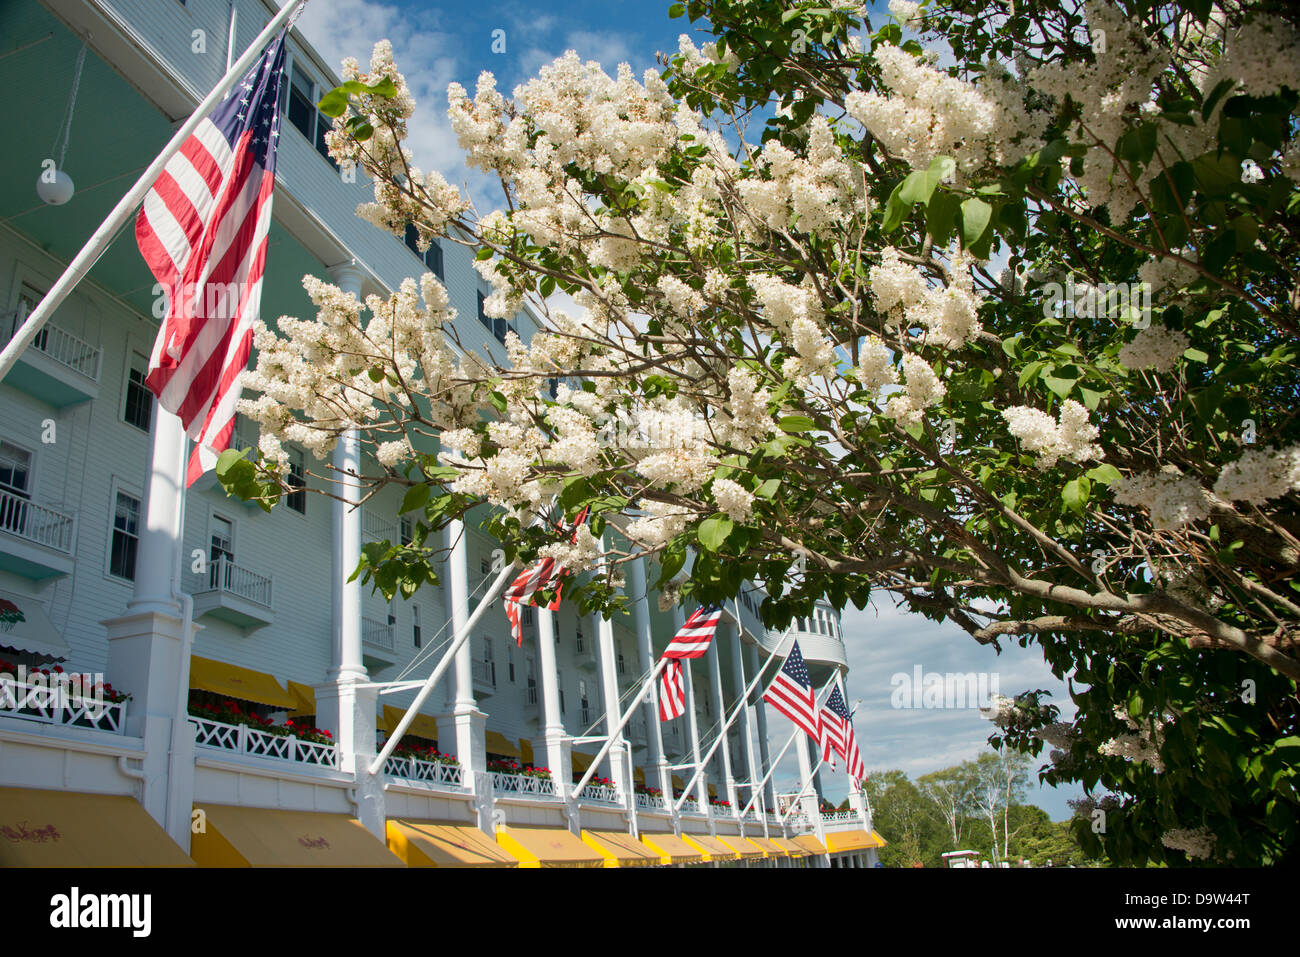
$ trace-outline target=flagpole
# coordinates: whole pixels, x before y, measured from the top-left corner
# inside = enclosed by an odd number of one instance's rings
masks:
[[[614,744],[615,739],[641,704],[670,659],[661,657],[630,706],[621,716],[613,732],[609,734],[595,758],[591,762],[583,776],[573,789],[572,796],[575,800],[589,781]]]
[[[173,136],[164,149],[117,204],[0,353],[0,381],[4,378],[50,317],[107,249],[122,226],[126,224],[167,164],[211,111],[257,59],[268,42],[307,0],[290,0],[279,12]]]
[[[825,763],[824,750],[816,765],[812,770],[793,801],[790,806],[782,816],[780,822],[783,828],[786,821],[796,808],[821,767]],[[850,723],[853,716],[856,712],[856,707],[850,714]],[[848,760],[846,756],[846,770]]]
[[[762,679],[765,671],[774,661],[781,660],[788,656],[777,655],[794,633],[792,627],[786,633],[771,655],[765,660],[756,673],[754,678],[741,696],[731,714],[724,723],[708,752],[697,767],[694,774],[684,788],[682,797],[673,805],[675,812],[679,813],[694,786],[720,745],[725,739],[726,733],[747,704],[749,697]]]
[[[804,732],[802,728],[796,727],[775,759],[769,763],[769,768],[758,784],[753,790],[749,803],[740,814],[742,818],[752,807],[763,787],[771,777],[787,751],[797,739],[797,735]],[[819,692],[817,702],[819,708],[823,703],[828,691],[832,689],[838,675],[833,675]]]
[[[378,774],[406,731],[417,715],[421,706],[454,659],[458,651],[470,637],[474,627],[505,586],[518,563],[516,562],[504,567],[485,594],[477,607],[457,634],[432,673],[428,677],[396,727],[390,734],[383,748],[369,767],[369,774]]]

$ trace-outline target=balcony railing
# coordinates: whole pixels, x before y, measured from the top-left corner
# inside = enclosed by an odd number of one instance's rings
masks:
[[[196,745],[259,757],[277,759],[337,769],[340,764],[336,745],[305,741],[291,735],[275,735],[244,725],[232,725],[190,715],[189,720],[196,728]]]
[[[822,812],[820,816],[823,824],[856,823],[860,820],[857,812],[851,811],[838,811],[834,812]]]
[[[0,678],[0,716],[13,717],[40,723],[95,729],[119,734],[123,734],[127,702],[108,703],[91,695],[73,694],[69,688],[45,681],[35,684],[29,681],[20,683],[7,675]]]
[[[75,521],[72,516],[38,504],[6,491],[0,491],[0,529],[25,540],[70,555],[72,551]]]
[[[485,688],[496,688],[494,661],[471,660],[471,669],[473,681],[478,685]]]
[[[209,565],[208,585],[210,590],[227,593],[269,608],[272,604],[272,579],[255,573],[236,564],[225,556],[221,555]]]
[[[395,646],[394,639],[394,630],[392,625],[385,621],[364,617],[362,623],[362,633],[363,643],[368,644],[389,651],[393,651]]]
[[[388,541],[397,544],[399,537],[399,527],[398,523],[369,509],[363,509],[363,537],[366,542]]]
[[[461,766],[410,758],[390,757],[385,761],[384,772],[390,776],[455,788],[464,788],[464,774]]]
[[[622,802],[618,792],[615,788],[604,785],[587,784],[579,794],[579,800],[583,801],[613,804],[621,804]]]
[[[681,809],[682,813],[697,814],[702,813],[697,797],[692,796],[687,798],[682,804]]]
[[[497,772],[491,772],[493,787],[496,792],[500,793],[543,798],[556,798],[555,784],[552,779],[526,775],[508,774]]]
[[[48,321],[34,338],[29,348],[39,352],[61,365],[94,381],[99,381],[102,350]],[[27,311],[24,306],[7,326],[5,338],[6,344],[26,319]]]
[[[637,808],[648,810],[666,810],[667,806],[663,795],[653,795],[642,793],[635,793],[635,801]]]

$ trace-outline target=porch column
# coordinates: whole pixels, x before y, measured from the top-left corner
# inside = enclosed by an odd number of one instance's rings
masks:
[[[628,571],[629,587],[634,600],[633,609],[637,641],[637,655],[640,674],[648,675],[654,665],[652,634],[646,566],[646,559],[642,558],[630,564]],[[671,773],[664,752],[661,723],[658,718],[657,685],[645,698],[642,709],[647,731],[648,770],[646,783],[651,786],[655,780],[667,799],[672,795]]]
[[[472,660],[473,642],[471,637],[458,650],[454,661],[455,681],[455,695],[450,713],[438,716],[440,745],[446,728],[448,738],[455,741],[456,756],[466,775],[478,792],[479,786],[478,776],[486,772],[486,714],[478,709],[473,690]],[[452,520],[446,528],[446,544],[448,551],[446,582],[447,613],[452,623],[452,634],[460,633],[467,624],[469,616],[469,584],[467,532],[463,520]],[[490,833],[491,820],[480,820],[480,826]],[[490,814],[490,808],[480,807],[480,817]]]
[[[755,727],[758,739],[759,779],[766,775],[770,765],[770,759],[765,704],[760,696],[752,706],[755,718]],[[774,808],[772,782],[770,779],[765,785],[758,804],[766,811]],[[753,674],[758,672],[758,653],[756,645],[750,645],[746,647],[748,663],[748,671]]]
[[[692,659],[682,659],[686,698],[686,715],[692,763],[698,767],[701,762],[701,752],[693,682]],[[708,814],[708,773],[701,773],[696,784],[696,796],[701,811]],[[685,611],[680,605],[674,609],[674,633],[680,632],[684,625],[687,617]],[[685,775],[686,780],[691,776]]]
[[[752,707],[745,695],[747,682],[744,661],[746,654],[741,629],[738,625],[735,631],[735,646],[733,654],[733,674],[735,695],[737,702],[744,701],[741,733],[749,782],[751,786],[744,788],[744,803],[748,803],[753,793],[752,785],[757,783],[762,774],[757,770],[757,757],[753,742]],[[761,800],[754,806],[761,809]]]
[[[709,693],[713,712],[716,716],[720,726],[726,717],[726,706],[721,677],[719,660],[718,643],[730,627],[725,621],[720,621],[717,635],[710,645],[706,655],[709,677]],[[730,754],[730,730],[726,732],[727,739],[718,750],[721,762],[726,798],[730,803],[734,813],[738,813],[741,807],[737,796]]]

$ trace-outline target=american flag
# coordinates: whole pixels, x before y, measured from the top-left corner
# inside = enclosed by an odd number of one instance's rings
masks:
[[[849,715],[837,681],[820,714],[821,741],[824,760],[835,766],[835,755],[845,756],[845,746],[846,728],[850,727]]]
[[[671,720],[684,714],[686,701],[684,669],[680,659],[693,659],[705,655],[714,636],[722,614],[720,606],[711,604],[697,609],[687,620],[671,641],[661,657],[668,661],[660,677],[659,702],[659,711],[661,722]]]
[[[169,308],[154,345],[146,383],[164,409],[177,414],[196,446],[187,471],[187,486],[194,482],[230,444],[241,380],[251,349],[253,326],[258,317],[269,230],[280,119],[278,110],[284,65],[286,30],[281,32],[243,79],[200,125],[166,166],[145,199],[136,223],[137,244],[150,270],[168,294]]]
[[[550,557],[540,559],[530,568],[521,573],[504,592],[502,598],[511,628],[512,637],[516,640],[517,646],[521,646],[523,638],[520,605],[537,605],[534,599],[537,592],[555,588],[555,597],[546,607],[552,611],[558,610],[563,577],[567,570]],[[576,541],[578,529],[586,520],[589,509],[585,508],[575,517],[571,539]]]
[[[814,690],[801,652],[796,640],[779,673],[763,695],[763,699],[792,721],[815,741],[820,742],[819,719]]]

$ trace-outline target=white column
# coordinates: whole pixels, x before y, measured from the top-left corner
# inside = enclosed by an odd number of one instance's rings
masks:
[[[451,714],[439,716],[440,746],[444,728],[450,723],[448,737],[455,741],[456,756],[470,781],[475,780],[475,775],[486,771],[486,715],[477,708],[472,682],[472,657],[473,641],[472,637],[459,648],[454,662],[456,691]],[[452,520],[446,528],[446,545],[449,550],[445,580],[449,616],[453,633],[460,633],[467,624],[469,616],[469,577],[467,532],[462,520]]]
[[[652,635],[646,567],[646,560],[642,558],[631,564],[628,571],[629,586],[634,600],[633,609],[636,632],[639,673],[648,675],[654,664]],[[671,798],[672,792],[671,772],[664,754],[661,723],[658,717],[657,688],[646,697],[642,707],[647,729],[648,770],[647,785],[656,780],[666,798]]]
[[[796,750],[800,774],[800,788],[802,795],[799,803],[801,809],[811,823],[817,838],[824,845],[825,833],[820,813],[819,800],[810,783],[812,779],[812,758],[810,754],[809,737],[800,730],[796,735]]]
[[[715,641],[711,642],[706,656],[709,674],[709,691],[713,712],[720,726],[725,720],[727,712],[720,671],[718,644],[730,626],[720,621]],[[730,732],[727,731],[727,740],[718,748],[722,764],[726,798],[736,813],[741,808],[736,791],[730,752]]]
[[[547,765],[556,783],[572,783],[571,752],[560,709],[556,650],[555,643],[555,614],[546,608],[538,608],[536,612],[538,625],[538,664],[544,737],[546,743]]]
[[[765,706],[760,696],[752,707],[755,720],[755,728],[758,740],[758,770],[760,779],[766,775],[769,767],[770,758]],[[765,811],[774,808],[772,797],[772,783],[770,779],[764,787],[758,805]],[[757,673],[758,665],[757,645],[750,645],[746,647],[749,673]]]
[[[734,689],[737,702],[745,700],[741,726],[739,730],[742,737],[748,778],[751,785],[743,790],[744,804],[748,802],[753,793],[752,785],[757,783],[761,776],[757,769],[757,760],[753,738],[752,705],[744,698],[747,682],[744,663],[745,651],[741,628],[737,626],[735,633],[735,646],[732,658],[733,662]],[[761,806],[761,801],[756,803],[756,807]]]
[[[692,659],[683,659],[682,663],[686,695],[686,709],[687,727],[690,744],[691,761],[697,766],[701,763],[701,752],[693,682]],[[708,813],[708,774],[699,774],[696,786],[696,796],[701,811]],[[686,617],[685,610],[679,606],[674,609],[674,624],[676,632],[680,632],[685,623]]]
[[[597,615],[597,624],[599,664],[601,674],[602,696],[604,702],[606,736],[614,739],[607,760],[611,778],[630,807],[634,802],[631,771],[626,765],[622,731],[618,729],[618,721],[621,716],[620,698],[616,666],[616,656],[613,621]]]
[[[382,774],[372,775],[368,769],[377,751],[375,717],[377,698],[375,690],[356,687],[369,681],[362,650],[362,594],[360,580],[348,581],[360,561],[362,541],[362,519],[359,478],[362,471],[360,435],[356,429],[349,429],[338,439],[332,459],[336,497],[332,502],[333,664],[327,673],[327,682],[316,689],[319,725],[331,731],[339,748],[341,770],[356,774],[354,811],[361,823],[381,840],[385,839],[385,812]],[[362,298],[363,273],[355,262],[348,261],[328,269],[333,282],[344,292]]]

